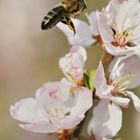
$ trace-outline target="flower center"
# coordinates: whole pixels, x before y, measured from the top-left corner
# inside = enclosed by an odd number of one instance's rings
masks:
[[[59,105],[61,106],[50,108],[51,109],[46,109],[47,112],[50,118],[54,120],[57,120],[69,114],[69,109],[66,109],[63,105]]]
[[[132,47],[136,45],[132,42],[129,42],[130,39],[132,35],[132,32],[131,32],[127,30],[126,30],[122,32],[119,32],[115,31],[112,27],[114,41],[112,41],[112,45],[116,46],[116,47],[120,46],[118,47],[125,48],[126,45],[130,47]]]
[[[124,33],[120,33],[116,32],[116,34],[114,36],[115,42],[116,40],[117,45],[121,46],[125,46],[127,41],[127,35],[124,35]]]

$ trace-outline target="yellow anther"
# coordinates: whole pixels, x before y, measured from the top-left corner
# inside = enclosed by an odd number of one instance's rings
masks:
[[[131,83],[131,79],[133,75],[132,73],[128,73],[127,75],[119,77],[111,84],[115,87],[115,89],[126,96],[127,96],[126,90],[128,89],[128,85]]]
[[[132,36],[132,32],[131,32],[127,30],[126,30],[122,32],[117,32],[113,27],[112,25],[113,34],[114,32],[114,37],[115,41],[111,43],[113,43],[116,47],[117,46],[125,47],[125,46],[129,41],[130,37]]]

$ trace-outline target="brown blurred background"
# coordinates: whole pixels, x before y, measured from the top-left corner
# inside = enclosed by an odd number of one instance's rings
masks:
[[[18,127],[18,123],[12,119],[9,113],[9,106],[22,98],[33,96],[37,88],[47,81],[59,80],[63,75],[60,70],[58,66],[58,61],[60,57],[67,53],[70,47],[64,34],[56,28],[49,31],[42,31],[40,28],[41,21],[45,15],[47,11],[51,9],[55,5],[60,1],[56,0],[0,0],[0,140],[44,140],[51,139],[47,135],[43,134],[30,133]],[[123,140],[140,140],[140,115],[131,106],[129,109],[124,111],[123,124],[120,134]],[[88,60],[86,64],[88,70],[89,69],[97,66],[101,55],[101,51],[97,46],[88,48]],[[86,3],[88,8],[87,12],[97,9],[100,9],[108,2],[104,0],[87,0]],[[139,94],[140,89],[135,89]],[[85,19],[84,13],[81,18]]]

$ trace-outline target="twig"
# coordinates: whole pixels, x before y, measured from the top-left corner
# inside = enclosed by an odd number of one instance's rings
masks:
[[[113,60],[114,56],[113,56],[105,51],[104,55],[102,59],[102,63],[104,67],[105,71],[107,69],[112,60]]]
[[[69,134],[68,130],[59,130],[61,131],[57,132],[59,140],[70,140]]]

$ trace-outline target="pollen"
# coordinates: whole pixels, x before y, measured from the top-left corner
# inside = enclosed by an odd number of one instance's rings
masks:
[[[47,110],[48,115],[54,120],[57,120],[63,116],[64,116],[66,111],[63,106],[58,106],[56,109],[56,107],[48,109]]]
[[[122,48],[125,48],[126,45],[129,46],[129,44],[133,44],[130,42],[129,41],[133,34],[131,31],[126,30],[122,32],[118,32],[116,31],[112,28],[112,30],[114,34],[113,36],[114,40],[112,43],[114,46],[118,47],[118,46]]]
[[[126,96],[127,96],[126,90],[128,89],[128,85],[131,83],[131,79],[133,76],[133,74],[132,73],[128,73],[127,75],[120,77],[119,77],[110,85],[113,85],[115,87],[114,91],[115,89],[116,93],[121,93]]]

